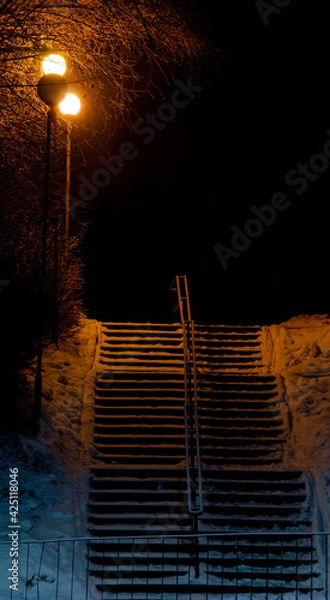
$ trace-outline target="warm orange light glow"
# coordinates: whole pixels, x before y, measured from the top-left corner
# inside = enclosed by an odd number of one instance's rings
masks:
[[[46,56],[42,64],[42,69],[44,74],[54,74],[63,75],[66,70],[66,61],[61,55],[57,54],[51,54]]]
[[[74,94],[70,93],[68,93],[64,99],[59,105],[59,108],[63,115],[75,115],[79,112],[81,105],[79,98]]]

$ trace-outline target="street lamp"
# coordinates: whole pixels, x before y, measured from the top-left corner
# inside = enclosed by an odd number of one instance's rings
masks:
[[[65,204],[65,238],[67,242],[69,232],[70,218],[70,198],[71,176],[71,157],[72,135],[72,121],[69,117],[66,122],[67,149],[66,156],[66,181]],[[63,101],[59,104],[59,108],[62,114],[67,117],[76,115],[79,112],[81,104],[79,99],[75,94],[67,93]]]
[[[42,64],[42,70],[44,74],[57,74],[63,76],[66,71],[66,61],[62,56],[58,54],[53,53],[48,55],[44,58]]]
[[[41,270],[39,294],[39,324],[37,354],[37,359],[34,396],[34,404],[32,418],[33,424],[38,427],[38,423],[41,412],[42,388],[42,360],[44,329],[44,321],[46,317],[46,279],[47,257],[48,221],[49,197],[50,167],[51,131],[51,125],[55,115],[55,109],[65,97],[67,92],[67,84],[63,76],[63,63],[64,59],[58,55],[51,55],[43,60],[43,70],[44,74],[39,81],[37,85],[38,94],[41,100],[48,106],[47,121],[45,175],[43,209],[42,239],[41,262]],[[61,65],[60,72],[57,68]]]

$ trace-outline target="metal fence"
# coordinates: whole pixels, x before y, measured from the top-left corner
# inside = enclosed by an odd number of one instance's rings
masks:
[[[194,547],[197,535],[172,536],[87,538],[34,541],[21,541],[12,536],[10,541],[0,541],[0,600],[234,600],[330,600],[329,581],[329,551],[328,544],[330,533],[260,533],[245,534],[198,534],[199,566],[197,577],[194,561]],[[285,555],[290,558],[284,567],[278,559]]]

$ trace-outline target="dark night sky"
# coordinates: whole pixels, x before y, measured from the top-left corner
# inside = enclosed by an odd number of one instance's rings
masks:
[[[193,316],[197,322],[276,323],[301,313],[325,313],[329,311],[327,278],[328,272],[328,214],[326,210],[330,177],[324,156],[324,143],[330,138],[329,48],[325,9],[308,2],[293,0],[278,13],[271,13],[267,27],[259,14],[256,2],[220,2],[213,20],[219,24],[219,32],[227,48],[227,75],[212,73],[209,86],[185,108],[147,146],[131,132],[123,132],[123,140],[139,141],[139,156],[127,166],[119,182],[112,182],[99,196],[97,210],[86,241],[87,277],[85,303],[89,316],[102,319],[131,321],[172,321],[171,305],[168,287],[175,274],[187,274],[192,298]],[[242,230],[253,216],[251,207],[268,205],[277,191],[285,194],[290,207],[277,212],[273,224],[264,226],[264,232],[253,239],[246,250],[228,260],[228,269],[223,268],[213,247],[218,243],[231,249],[232,225]],[[300,195],[300,187],[285,180],[289,172],[296,171],[299,163],[308,164],[311,159],[319,172]],[[160,97],[145,110],[156,110],[163,101]],[[212,11],[211,2],[204,2],[205,10]],[[169,95],[175,88],[175,82],[169,86]]]

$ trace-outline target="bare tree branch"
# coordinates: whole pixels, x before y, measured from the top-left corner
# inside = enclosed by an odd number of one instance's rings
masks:
[[[83,165],[86,159],[83,149],[97,147],[123,124],[131,122],[135,115],[135,101],[153,94],[170,79],[172,70],[184,68],[191,73],[218,53],[205,37],[195,14],[193,1],[169,0],[6,0],[0,7],[0,257],[11,258],[20,276],[36,281],[40,255],[40,228],[44,166],[46,116],[47,108],[38,97],[37,84],[41,76],[41,61],[49,52],[59,52],[65,57],[68,67],[65,77],[70,91],[77,93],[83,102],[75,144],[76,165]],[[60,190],[65,167],[54,150],[52,177],[56,177],[56,185]],[[63,126],[58,135],[59,148],[66,146]]]

